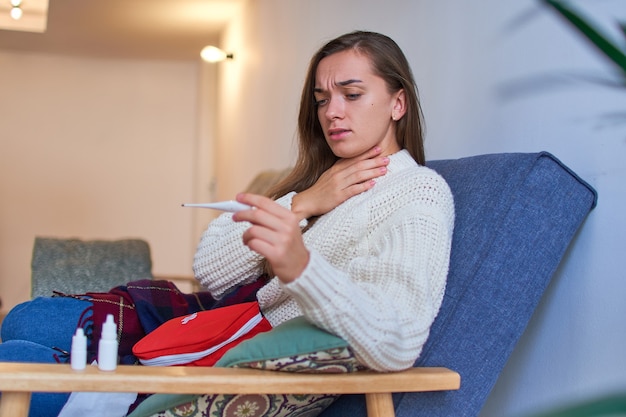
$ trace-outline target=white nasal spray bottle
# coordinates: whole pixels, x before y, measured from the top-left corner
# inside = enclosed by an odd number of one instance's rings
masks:
[[[86,366],[87,352],[87,339],[83,329],[84,328],[78,327],[75,334],[72,338],[71,350],[70,355],[70,364],[72,369],[77,370],[84,370]]]
[[[111,371],[115,370],[117,366],[118,354],[117,327],[114,321],[112,314],[108,314],[104,323],[103,323],[101,335],[98,348],[98,360],[97,360],[99,369],[103,371]]]

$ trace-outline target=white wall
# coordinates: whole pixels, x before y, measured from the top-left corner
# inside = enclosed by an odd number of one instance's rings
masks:
[[[221,197],[232,197],[259,169],[280,168],[292,163],[295,124],[300,88],[309,57],[319,45],[336,35],[356,29],[376,30],[392,36],[407,53],[419,85],[428,126],[427,157],[431,159],[466,156],[480,153],[549,150],[599,190],[599,205],[586,221],[485,407],[481,416],[518,416],[626,388],[626,333],[622,321],[626,314],[623,250],[626,246],[624,203],[626,124],[626,89],[607,88],[581,80],[572,74],[609,76],[609,65],[556,15],[533,0],[422,1],[330,0],[303,1],[283,0],[248,1],[243,13],[225,30],[221,45],[235,54],[235,61],[220,64],[218,147],[218,187]],[[625,18],[626,11],[619,0],[598,2],[578,1],[602,17],[605,13]],[[620,123],[609,124],[604,117],[612,113],[621,113]]]
[[[134,237],[146,239],[152,248],[153,272],[164,274],[189,274],[197,236],[192,224],[192,212],[180,208],[180,203],[194,198],[194,151],[197,145],[200,118],[198,102],[200,72],[198,62],[173,62],[93,59],[0,51],[0,295],[4,304],[3,310],[30,298],[30,263],[34,236],[111,239]]]

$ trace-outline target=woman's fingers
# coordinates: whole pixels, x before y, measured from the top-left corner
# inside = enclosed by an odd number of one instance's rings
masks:
[[[375,179],[386,174],[387,170],[388,158],[384,157],[378,157],[376,158],[355,162],[348,166],[344,171],[346,176],[344,179],[344,188],[349,188],[354,185],[361,184]]]
[[[233,215],[233,221],[247,221],[252,224],[244,233],[242,237],[244,244],[267,259],[276,275],[283,281],[288,282],[298,277],[302,272],[308,263],[309,255],[303,241],[298,219],[296,215],[267,197],[251,194],[241,194],[237,196],[237,201],[252,206],[252,209],[238,212]]]
[[[321,175],[314,185],[295,196],[292,207],[293,211],[297,213],[303,218],[307,218],[324,214],[333,209],[348,199],[372,188],[375,184],[375,179],[386,174],[389,161],[388,157],[380,157],[380,148],[374,147],[356,158],[338,160],[334,165]]]

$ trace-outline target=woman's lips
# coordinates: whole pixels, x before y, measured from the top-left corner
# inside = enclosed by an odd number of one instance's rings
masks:
[[[349,129],[337,128],[332,128],[334,129],[329,129],[328,134],[329,139],[334,140],[340,140],[345,138],[351,132]]]

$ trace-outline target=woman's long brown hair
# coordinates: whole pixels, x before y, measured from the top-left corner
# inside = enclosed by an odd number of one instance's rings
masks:
[[[407,105],[407,112],[397,123],[396,130],[397,140],[400,148],[407,149],[418,164],[424,165],[425,161],[423,144],[424,129],[423,116],[413,75],[408,62],[400,48],[391,38],[375,32],[357,31],[339,37],[327,43],[312,57],[305,80],[301,96],[298,124],[299,151],[297,160],[291,172],[268,192],[270,197],[277,198],[291,191],[300,192],[312,186],[326,170],[330,168],[338,159],[332,152],[326,141],[318,119],[314,93],[316,72],[320,61],[327,56],[346,50],[352,49],[369,57],[375,73],[385,80],[391,94],[403,89],[405,93]]]
[[[390,94],[401,90],[405,92],[407,110],[404,116],[396,122],[396,138],[401,149],[406,149],[419,165],[425,165],[423,140],[424,136],[423,115],[418,96],[418,92],[410,66],[401,49],[391,38],[375,32],[355,31],[332,40],[319,49],[310,61],[301,96],[298,123],[298,156],[294,167],[286,177],[268,190],[268,197],[277,198],[292,191],[300,192],[311,187],[325,171],[329,169],[338,159],[332,152],[326,141],[318,119],[316,101],[314,96],[315,80],[318,65],[323,58],[342,51],[352,49],[368,57],[376,74],[385,80]],[[269,263],[264,260],[264,270],[273,277]],[[316,219],[309,219],[309,224],[305,230],[311,227]]]

